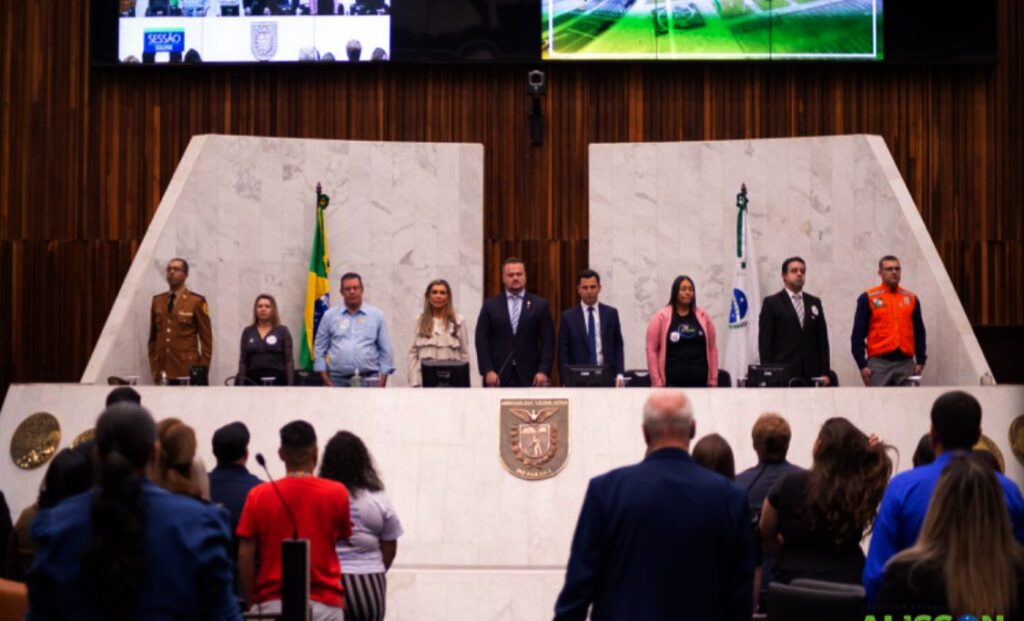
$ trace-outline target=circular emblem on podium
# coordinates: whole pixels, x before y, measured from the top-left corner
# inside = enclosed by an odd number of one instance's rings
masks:
[[[1018,462],[1024,465],[1024,413],[1014,419],[1009,426],[1008,435],[1008,439],[1011,450]]]
[[[1001,451],[992,439],[982,433],[977,444],[972,448],[975,450],[981,450],[989,452],[995,457],[999,464],[1001,471],[1005,472],[1005,461]]]
[[[76,448],[82,444],[91,440],[94,439],[95,433],[95,428],[91,428],[82,432],[75,437],[71,444],[71,448]]]
[[[54,415],[44,412],[37,412],[26,418],[16,429],[11,439],[10,452],[12,460],[16,466],[22,469],[29,470],[39,467],[51,459],[58,449],[61,438],[61,432],[59,423]]]

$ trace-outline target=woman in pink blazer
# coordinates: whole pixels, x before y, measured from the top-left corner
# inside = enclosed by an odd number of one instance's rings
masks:
[[[696,305],[695,288],[692,279],[687,276],[679,276],[674,280],[668,305],[656,312],[649,322],[646,335],[646,354],[652,386],[671,386],[684,387],[717,386],[718,358],[715,327],[709,314]]]

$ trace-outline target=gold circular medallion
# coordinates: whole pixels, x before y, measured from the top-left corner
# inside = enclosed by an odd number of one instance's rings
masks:
[[[1008,439],[1010,446],[1012,452],[1020,464],[1024,466],[1024,413],[1014,419],[1009,426],[1008,435]]]
[[[46,463],[56,453],[61,441],[61,432],[59,423],[54,415],[44,412],[37,412],[26,418],[17,428],[12,436],[10,448],[11,457],[16,466],[22,469],[28,470],[36,468]]]
[[[76,448],[82,444],[89,441],[93,439],[95,434],[95,430],[93,427],[82,432],[75,437],[71,444],[71,448]]]
[[[974,450],[983,450],[993,454],[999,464],[1001,472],[1005,472],[1006,470],[1004,458],[1001,451],[991,438],[983,434],[982,434],[979,439],[978,443],[974,446]]]

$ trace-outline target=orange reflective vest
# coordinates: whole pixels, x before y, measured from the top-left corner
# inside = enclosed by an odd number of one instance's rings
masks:
[[[872,357],[887,354],[899,350],[908,356],[914,357],[915,345],[913,321],[913,314],[918,300],[911,291],[899,287],[894,293],[885,284],[866,290],[871,316],[866,343],[867,356]]]

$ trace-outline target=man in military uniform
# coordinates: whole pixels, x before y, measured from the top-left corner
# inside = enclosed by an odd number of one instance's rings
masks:
[[[190,367],[194,365],[209,367],[212,354],[212,332],[208,306],[204,297],[187,289],[185,285],[189,269],[188,263],[182,258],[174,258],[169,261],[166,268],[166,277],[170,291],[153,296],[151,308],[151,325],[148,343],[149,360],[154,382],[159,384],[165,373],[169,380],[190,376]]]

